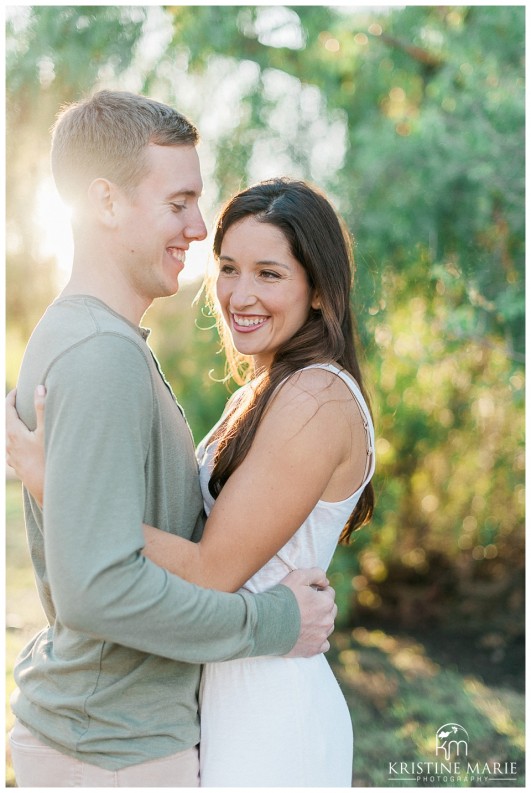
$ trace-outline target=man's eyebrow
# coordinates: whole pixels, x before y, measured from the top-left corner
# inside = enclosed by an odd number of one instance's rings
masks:
[[[202,193],[192,189],[183,189],[174,192],[168,196],[168,200],[172,200],[179,197],[185,197],[196,198],[200,197]]]

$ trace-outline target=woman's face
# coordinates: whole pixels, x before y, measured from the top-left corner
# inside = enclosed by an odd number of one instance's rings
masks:
[[[304,267],[292,256],[287,240],[280,229],[270,224],[256,221],[252,216],[235,223],[229,228],[222,240],[218,265],[219,269],[216,287],[217,295],[224,319],[230,330],[235,347],[241,354],[253,356],[256,368],[269,367],[276,351],[300,329],[306,321],[311,307],[318,308],[318,300],[314,290],[310,288]]]

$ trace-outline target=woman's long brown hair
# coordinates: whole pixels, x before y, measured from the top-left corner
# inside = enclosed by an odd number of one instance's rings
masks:
[[[219,258],[224,235],[232,225],[247,217],[272,225],[281,230],[290,246],[291,252],[306,272],[310,286],[319,296],[320,310],[311,309],[305,323],[296,334],[277,350],[270,368],[257,376],[244,407],[231,412],[215,434],[218,444],[209,485],[210,492],[215,499],[230,476],[243,461],[248,453],[265,410],[275,390],[287,377],[311,364],[335,362],[355,378],[368,404],[356,351],[355,332],[350,303],[353,268],[352,246],[347,232],[328,200],[315,188],[304,182],[286,179],[273,179],[255,185],[235,195],[223,209],[217,223],[213,247],[215,256]],[[370,519],[374,504],[374,491],[370,481],[366,486],[340,537],[340,542],[348,542],[352,533]],[[240,383],[253,374],[247,360],[236,353],[220,312],[216,312],[231,374]]]

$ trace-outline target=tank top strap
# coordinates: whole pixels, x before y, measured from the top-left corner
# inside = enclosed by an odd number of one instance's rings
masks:
[[[364,398],[359,386],[351,374],[331,363],[317,363],[308,365],[303,369],[319,368],[331,372],[336,375],[347,385],[354,397],[360,410],[366,434],[367,444],[367,458],[363,482],[360,489],[364,486],[374,473],[375,467],[375,438],[374,427],[368,406]]]

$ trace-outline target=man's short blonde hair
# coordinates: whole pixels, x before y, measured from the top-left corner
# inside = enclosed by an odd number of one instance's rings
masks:
[[[88,187],[95,178],[106,178],[132,193],[146,173],[145,155],[148,144],[167,146],[195,146],[199,138],[197,130],[185,117],[167,105],[133,93],[103,90],[87,99],[62,108],[53,127],[51,158],[52,170],[57,189],[65,202],[74,206],[85,195]]]

